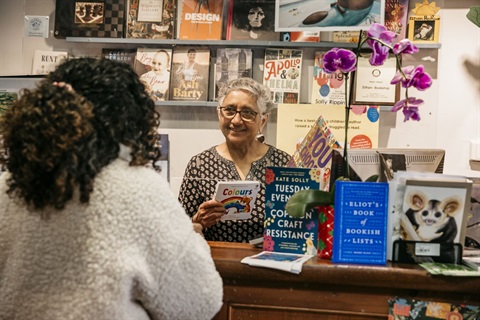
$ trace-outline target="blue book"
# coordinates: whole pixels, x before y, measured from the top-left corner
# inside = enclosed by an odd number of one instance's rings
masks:
[[[335,202],[334,225],[332,262],[342,263],[369,264],[385,265],[387,260],[386,254],[387,248],[386,242],[388,209],[388,183],[376,182],[336,181],[335,186]]]
[[[289,253],[317,255],[318,229],[318,215],[317,210],[313,209],[306,213],[303,218],[292,218],[285,210],[285,206],[289,198],[298,191],[309,189],[319,189],[320,185],[320,170],[316,169],[304,168],[276,167],[267,167],[266,172],[266,196],[263,247],[264,251],[271,251]]]

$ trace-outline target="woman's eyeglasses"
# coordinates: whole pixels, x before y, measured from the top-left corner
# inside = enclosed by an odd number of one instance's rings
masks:
[[[246,122],[251,122],[255,121],[256,118],[259,113],[252,110],[247,109],[237,110],[235,108],[231,107],[219,107],[220,112],[223,117],[227,119],[232,119],[237,115],[235,114],[239,113],[242,120]]]

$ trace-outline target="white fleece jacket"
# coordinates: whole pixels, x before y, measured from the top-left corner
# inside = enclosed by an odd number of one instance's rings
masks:
[[[80,204],[78,200],[70,201],[64,210],[47,209],[50,219],[42,219],[40,213],[29,211],[20,199],[11,199],[6,193],[6,179],[10,176],[7,172],[0,176],[0,320],[108,319],[114,320],[173,319],[211,319],[221,307],[223,294],[222,280],[215,268],[208,244],[200,235],[194,232],[192,224],[165,181],[153,170],[142,167],[131,167],[126,160],[117,159],[102,170],[95,180],[94,188],[89,204]]]

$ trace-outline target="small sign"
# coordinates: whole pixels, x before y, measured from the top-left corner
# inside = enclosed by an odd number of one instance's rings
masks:
[[[25,28],[24,26],[25,33],[25,37],[39,37],[48,38],[49,28],[49,17],[47,16],[25,16]]]
[[[440,243],[425,243],[417,242],[419,243],[415,243],[415,254],[418,256],[440,256]]]

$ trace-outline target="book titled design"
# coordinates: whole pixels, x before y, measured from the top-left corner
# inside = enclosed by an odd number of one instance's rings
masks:
[[[218,48],[216,52],[216,60],[214,76],[215,89],[214,92],[214,100],[217,100],[219,90],[229,82],[229,81],[243,77],[252,77],[252,50],[247,48]]]
[[[64,60],[68,58],[68,53],[66,52],[47,51],[39,50],[35,50],[34,55],[32,66],[32,75],[43,75],[55,70],[56,67]]]
[[[178,21],[180,22],[178,39],[191,40],[222,40],[222,34],[223,16],[227,6],[228,9],[228,0],[203,1],[197,0],[184,0],[179,3],[179,7],[177,15],[179,17]]]
[[[335,186],[335,204],[334,225],[333,250],[332,261],[338,263],[378,264],[385,265],[387,260],[386,252],[387,240],[388,196],[388,183],[378,182],[336,181]]]
[[[172,58],[172,69],[170,89],[170,100],[199,101],[207,101],[208,95],[209,74],[210,56],[210,50],[205,48],[181,46],[174,48]]]
[[[314,104],[331,105],[338,105],[345,106],[345,81],[347,81],[343,73],[338,70],[336,72],[329,74],[324,71],[323,59],[327,51],[315,51],[314,61],[311,102]],[[350,90],[347,89],[348,94]]]
[[[175,6],[173,0],[126,0],[128,3],[128,13],[126,29],[126,38],[132,38],[155,39],[173,39],[175,34]]]
[[[276,49],[266,48],[265,51],[264,70],[263,75],[263,84],[270,88],[272,95],[272,100],[276,103],[280,103],[299,104],[300,92],[303,50],[299,49]]]
[[[257,181],[221,181],[217,183],[214,199],[222,203],[227,213],[221,217],[221,221],[228,220],[241,220],[250,219],[260,187],[260,183]]]
[[[134,67],[134,63],[137,50],[138,49],[132,48],[102,48],[102,57],[109,59],[126,63],[133,67]]]
[[[315,255],[317,254],[318,232],[318,220],[317,211],[313,209],[305,213],[304,218],[295,218],[290,216],[285,210],[285,206],[290,197],[295,193],[301,190],[318,189],[320,185],[320,171],[316,169],[304,168],[272,167],[266,167],[266,194],[263,250],[268,251]]]
[[[169,100],[170,70],[170,62],[172,53],[172,49],[144,48],[138,48],[135,57],[134,68],[153,100],[158,101],[162,101]]]
[[[54,35],[56,39],[64,39],[67,37],[88,37],[111,38],[124,38],[125,13],[126,15],[125,0],[112,0],[96,1],[86,0],[82,1],[66,0],[56,0]]]
[[[225,29],[225,36],[226,40],[251,40],[274,41],[280,40],[281,32],[275,32],[275,0],[229,0],[230,2]]]

